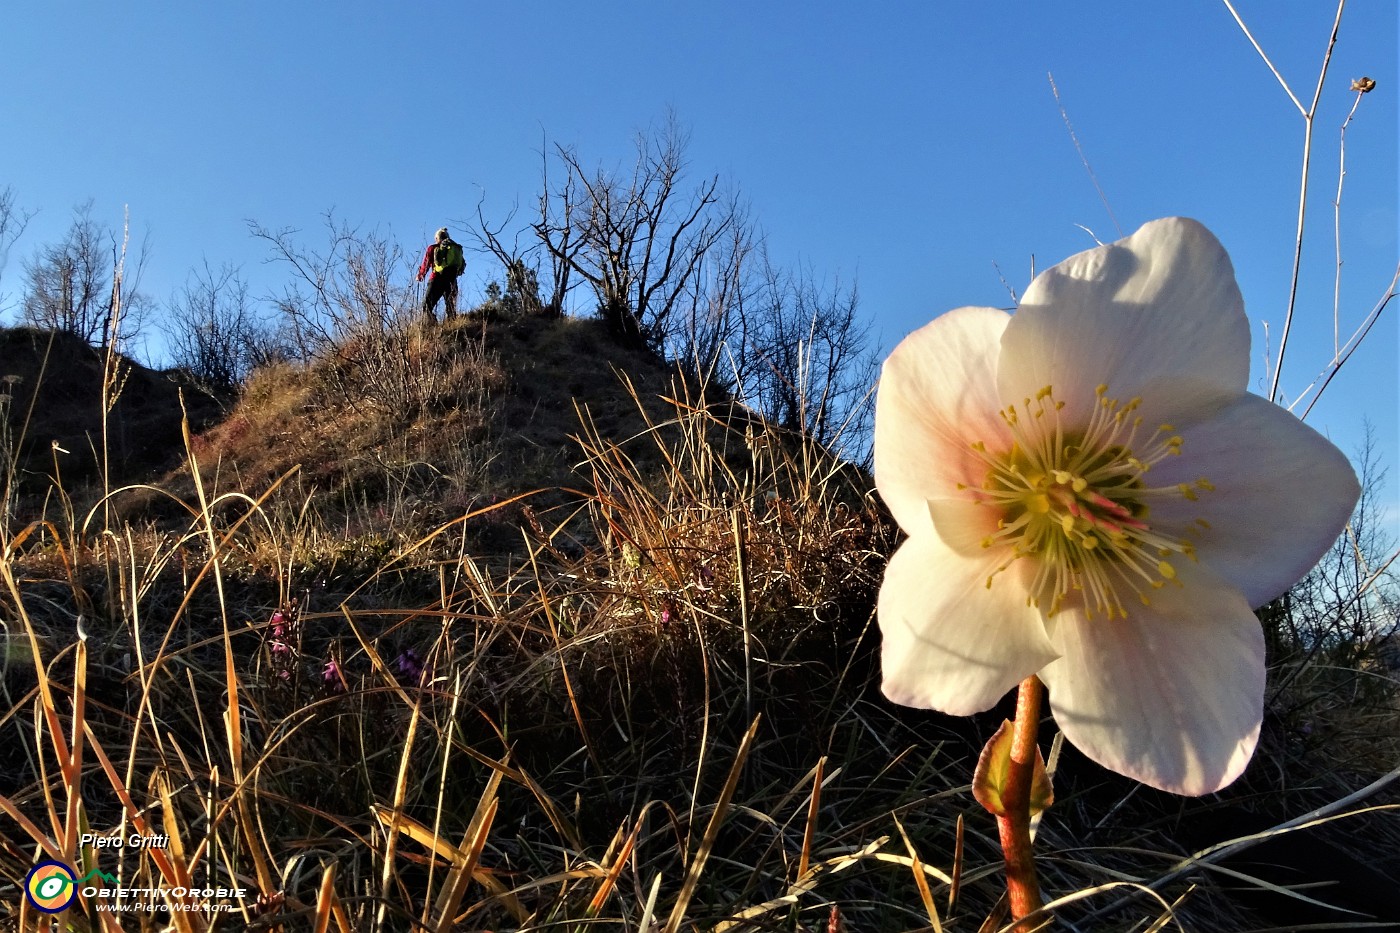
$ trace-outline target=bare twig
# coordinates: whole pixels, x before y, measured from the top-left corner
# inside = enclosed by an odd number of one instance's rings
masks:
[[[1397,285],[1400,285],[1400,264],[1398,264],[1385,293],[1342,349],[1342,356],[1334,359],[1319,377],[1323,382],[1300,417],[1304,421],[1312,409],[1335,376],[1367,336],[1391,301],[1397,294]],[[1290,410],[1299,403],[1317,383],[1317,379],[1289,406]]]
[[[1244,34],[1278,81],[1300,113],[1305,119],[1309,119],[1309,113],[1303,106],[1286,81],[1255,38],[1229,0],[1222,0]],[[1335,40],[1335,29],[1333,37]]]
[[[1346,175],[1345,148],[1345,137],[1346,131],[1358,108],[1365,91],[1357,90],[1352,106],[1339,131],[1339,169],[1336,196],[1333,203],[1334,211],[1334,237],[1336,260],[1336,268],[1334,280],[1334,359],[1340,355],[1339,332],[1341,272],[1342,264],[1340,210],[1344,180]]]
[[[1247,27],[1229,0],[1222,0],[1246,36],[1280,83],[1303,117],[1305,126],[1295,245],[1287,308],[1279,342],[1279,349],[1270,383],[1269,399],[1273,402],[1277,397],[1283,362],[1295,308],[1300,270],[1314,122],[1318,105],[1339,31],[1345,0],[1340,0],[1318,77],[1311,105],[1306,110]]]
[[[1047,72],[1047,77],[1064,123],[1076,150],[1086,171],[1106,210],[1121,239],[1123,232],[1113,212],[1105,193],[1100,184],[1086,156],[1072,125],[1052,73]]]
[[[1350,815],[1344,811],[1381,791],[1400,778],[1399,766],[1373,782],[1345,797],[1264,831],[1217,844],[1202,850],[1181,861],[1176,868],[1131,894],[1093,914],[1087,919],[1112,913],[1143,893],[1156,891],[1201,867],[1211,865],[1241,853],[1280,834],[1306,828]]]

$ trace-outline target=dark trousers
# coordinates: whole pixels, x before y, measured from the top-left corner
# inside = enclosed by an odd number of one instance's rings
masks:
[[[441,273],[434,273],[429,280],[423,304],[423,312],[425,316],[435,317],[435,308],[439,299],[445,299],[445,316],[450,319],[457,315],[457,299],[458,293],[457,276]]]

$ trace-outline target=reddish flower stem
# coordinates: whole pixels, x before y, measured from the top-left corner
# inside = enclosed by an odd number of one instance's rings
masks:
[[[1006,813],[997,817],[1000,840],[1005,859],[1008,893],[1012,918],[1018,921],[1039,910],[1043,905],[1036,873],[1030,830],[1030,797],[1038,752],[1037,737],[1043,691],[1041,681],[1033,674],[1019,685],[1012,743],[1011,758],[1005,791],[1002,798]]]

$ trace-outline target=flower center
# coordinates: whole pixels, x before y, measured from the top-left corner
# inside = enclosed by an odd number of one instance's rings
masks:
[[[1199,491],[1211,491],[1214,487],[1205,477],[1189,484],[1153,488],[1145,480],[1150,468],[1167,457],[1180,455],[1184,440],[1166,423],[1147,435],[1137,411],[1142,399],[1134,398],[1125,403],[1107,396],[1109,386],[1099,385],[1089,423],[1081,429],[1067,428],[1059,417],[1065,403],[1055,400],[1051,386],[999,412],[1013,439],[1009,451],[992,453],[981,440],[970,445],[989,469],[980,488],[969,490],[977,502],[998,511],[996,531],[982,541],[983,548],[1004,550],[1009,554],[987,579],[989,589],[998,574],[1020,558],[1033,558],[1038,566],[1027,602],[1054,615],[1071,594],[1080,593],[1086,617],[1127,618],[1124,597],[1134,593],[1143,605],[1151,605],[1151,594],[1170,582],[1180,586],[1173,559],[1197,559],[1191,542],[1154,531],[1149,523],[1149,500],[1166,495],[1196,501]],[[1204,519],[1195,520],[1200,529],[1210,527]]]

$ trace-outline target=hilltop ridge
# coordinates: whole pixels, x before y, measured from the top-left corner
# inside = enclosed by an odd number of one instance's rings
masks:
[[[185,502],[194,501],[188,454],[193,454],[209,495],[235,491],[256,496],[292,472],[294,491],[341,515],[349,532],[384,531],[371,525],[428,527],[475,509],[530,492],[539,505],[559,504],[559,489],[580,486],[581,431],[615,444],[637,438],[675,418],[674,397],[712,406],[734,429],[717,431],[711,439],[740,467],[752,457],[744,444],[745,427],[759,423],[756,415],[717,389],[702,386],[648,352],[614,341],[601,320],[469,313],[438,326],[410,330],[399,344],[402,360],[367,371],[352,347],[312,363],[276,363],[254,370],[237,397],[220,405],[178,370],[157,371],[121,356],[108,428],[111,450],[108,489],[137,484],[163,488]],[[86,503],[101,495],[101,398],[105,353],[70,335],[23,328],[0,331],[0,373],[11,396],[5,425],[18,444],[16,463],[24,491],[37,503],[55,480]],[[126,520],[170,515],[165,498],[148,489],[121,494],[117,501]],[[663,469],[653,444],[637,444],[631,454],[642,471]],[[180,423],[189,415],[192,445],[187,453]],[[61,452],[55,478],[53,446]]]

